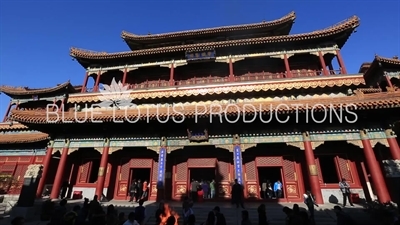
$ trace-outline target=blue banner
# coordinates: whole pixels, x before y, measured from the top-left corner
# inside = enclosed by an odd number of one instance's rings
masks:
[[[166,149],[165,147],[161,147],[159,152],[158,167],[157,185],[157,189],[162,189],[164,188],[165,176],[165,172],[166,154]]]
[[[241,150],[240,145],[235,145],[234,148],[234,157],[235,175],[235,179],[237,179],[239,184],[243,184],[243,177],[242,160],[242,154]]]

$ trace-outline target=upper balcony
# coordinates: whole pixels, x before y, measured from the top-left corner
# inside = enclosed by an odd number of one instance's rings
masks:
[[[209,60],[194,63],[182,60],[158,63],[150,63],[144,66],[136,65],[117,67],[89,69],[81,92],[98,92],[103,84],[110,84],[113,79],[119,81],[130,90],[145,90],[171,87],[192,86],[221,85],[238,82],[249,82],[266,81],[280,79],[286,79],[307,78],[321,76],[331,76],[348,74],[341,58],[339,50],[335,49],[327,49],[329,50],[311,52],[309,51],[300,52],[296,54],[290,54],[286,52],[265,57],[261,54],[252,54],[256,57],[250,57],[246,55],[219,57]],[[336,56],[339,69],[334,69],[332,62]],[[92,77],[92,85],[88,84],[88,77]]]

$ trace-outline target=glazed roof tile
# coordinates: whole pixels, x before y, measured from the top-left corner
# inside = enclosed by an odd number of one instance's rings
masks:
[[[235,115],[244,113],[248,114],[255,113],[263,113],[275,110],[279,113],[286,113],[302,111],[306,109],[312,109],[316,111],[327,110],[323,107],[333,107],[337,108],[352,104],[358,109],[396,108],[400,108],[400,93],[374,93],[361,96],[356,95],[343,97],[311,99],[276,101],[252,102],[245,102],[233,104],[221,104],[221,108],[217,107],[213,107],[213,103],[206,103],[199,105],[194,104],[186,105],[182,105],[182,108],[163,107],[121,110],[109,110],[97,111],[90,116],[87,112],[66,112],[64,115],[64,121],[69,121],[83,123],[80,121],[86,121],[90,123],[91,119],[109,122],[125,120],[134,121],[139,118],[143,120],[149,118],[153,118],[182,117],[182,113],[186,117],[192,117],[199,115],[209,116],[212,112],[215,114],[222,111],[227,115]],[[40,124],[45,124],[49,121],[55,121],[61,125],[62,121],[57,115],[46,115],[46,112],[22,111],[14,110],[11,115],[11,119],[25,123]],[[282,106],[284,103],[287,107]]]
[[[244,30],[249,30],[266,28],[273,27],[279,25],[283,25],[289,22],[293,22],[296,17],[295,12],[290,12],[290,13],[281,18],[271,21],[264,21],[259,23],[255,23],[238,25],[224,26],[212,28],[199,29],[183,31],[157,34],[142,35],[138,35],[125,31],[122,32],[121,37],[125,40],[131,41],[152,40],[158,40],[172,38],[176,38],[188,36],[206,35],[210,34],[228,32]]]
[[[391,67],[399,67],[400,69],[400,59],[398,59],[398,57],[389,58],[376,55],[375,54],[374,61],[373,59],[372,63],[363,63],[361,66],[360,71],[364,71],[364,77],[365,79],[369,79],[372,76],[376,76],[376,74],[375,72],[378,67],[380,63],[385,64]]]
[[[41,88],[33,89],[26,87],[20,87],[4,86],[6,85],[0,86],[0,92],[2,92],[6,94],[6,95],[17,96],[30,95],[34,95],[48,93],[54,92],[70,86],[72,87],[69,81],[65,82],[54,87],[46,88]]]
[[[27,130],[28,128],[28,127],[24,125],[17,122],[2,122],[4,123],[0,123],[0,131],[4,131],[17,130]]]
[[[343,76],[318,77],[306,78],[282,79],[259,84],[245,84],[235,85],[235,83],[223,84],[219,87],[205,87],[199,88],[195,86],[189,89],[178,89],[174,87],[169,90],[161,90],[157,89],[138,91],[132,91],[130,94],[130,98],[135,99],[145,99],[168,98],[173,98],[187,96],[199,96],[234,93],[253,92],[267,91],[284,90],[301,89],[324,88],[331,87],[354,86],[364,85],[365,83],[363,75],[347,75]],[[95,102],[101,101],[99,100],[99,93],[86,94],[73,94],[69,96],[68,103]]]
[[[0,144],[13,144],[32,143],[47,140],[49,136],[48,134],[42,133],[21,133],[19,134],[0,134]]]
[[[395,65],[400,65],[400,59],[397,58],[399,57],[395,58],[389,58],[376,55],[374,60],[379,61],[377,62],[382,62]]]
[[[360,20],[356,15],[346,20],[328,28],[307,33],[299,34],[276,36],[244,39],[215,42],[182,45],[176,46],[170,46],[147,49],[142,49],[138,50],[114,53],[98,52],[76,48],[70,48],[70,55],[75,58],[90,59],[115,59],[138,56],[183,51],[198,49],[202,49],[206,47],[216,48],[236,46],[242,46],[258,44],[274,43],[307,40],[328,37],[342,32],[348,30],[350,31],[355,29],[359,24]]]

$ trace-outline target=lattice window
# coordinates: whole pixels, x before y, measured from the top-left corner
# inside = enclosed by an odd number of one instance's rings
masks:
[[[10,192],[14,194],[16,194],[20,192],[23,185],[24,180],[24,176],[26,172],[28,165],[17,165],[14,175],[15,183],[13,181],[13,185],[10,188]]]
[[[97,181],[100,164],[100,159],[92,159],[89,161],[86,160],[81,164],[80,169],[79,183],[94,183]]]
[[[187,168],[187,163],[185,162],[181,162],[183,163],[179,163],[176,167],[176,173],[175,178],[176,176],[175,180],[178,181],[187,181],[188,177],[187,176],[188,171]]]
[[[129,180],[130,166],[130,162],[126,162],[128,163],[124,163],[121,167],[120,176],[120,180],[128,181]]]
[[[338,167],[341,177],[342,178],[346,179],[347,182],[352,183],[353,183],[353,178],[351,174],[350,166],[350,162],[347,160],[345,156],[337,156],[336,159]]]
[[[216,159],[214,158],[198,158],[194,159],[190,158],[188,161],[188,167],[215,167],[216,165]]]
[[[322,173],[321,172],[321,168],[319,162],[319,160],[317,159],[315,159],[315,163],[317,168],[318,178],[320,183],[323,183]],[[307,169],[308,171],[308,168]]]
[[[286,158],[283,161],[283,166],[284,176],[285,180],[290,181],[296,181],[297,177],[294,163],[293,161]]]
[[[154,160],[150,159],[141,159],[137,158],[135,159],[131,159],[130,162],[130,167],[135,168],[151,168],[152,166],[152,161]]]
[[[281,157],[257,157],[256,159],[256,163],[257,167],[260,166],[282,166],[282,161]]]
[[[221,177],[221,181],[226,181],[230,182],[229,171],[229,166],[230,164],[226,162],[220,161],[218,161],[218,169],[220,174],[219,174]]]
[[[246,170],[245,177],[246,181],[257,181],[256,170],[256,166],[255,161],[250,161],[252,162],[249,162],[245,164]]]
[[[153,165],[152,175],[152,179],[153,183],[155,181],[157,181],[158,177],[158,162],[154,162]]]
[[[80,172],[79,183],[87,183],[88,179],[89,169],[90,171],[90,166],[91,162],[88,162],[84,163],[84,164],[80,166]]]

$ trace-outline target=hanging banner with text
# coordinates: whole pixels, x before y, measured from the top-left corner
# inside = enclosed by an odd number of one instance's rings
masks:
[[[234,159],[235,173],[235,177],[238,181],[239,184],[243,184],[242,181],[243,181],[243,177],[242,160],[242,154],[241,150],[240,145],[235,145],[234,148]]]
[[[165,172],[166,154],[166,148],[162,147],[161,147],[159,152],[158,167],[157,185],[157,189],[162,189],[164,188],[165,178]]]

